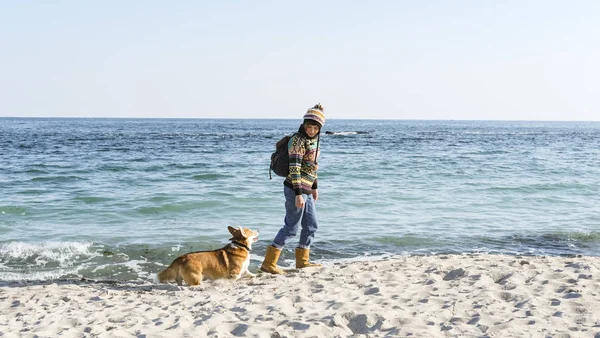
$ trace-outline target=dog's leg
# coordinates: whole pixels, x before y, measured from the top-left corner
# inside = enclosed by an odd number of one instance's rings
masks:
[[[242,274],[236,274],[232,273],[228,276],[226,277],[229,279],[236,280],[240,279],[241,275]]]
[[[188,270],[188,272],[184,274],[183,279],[184,277],[184,280],[188,286],[195,286],[200,284],[203,277],[202,273],[198,272],[189,272]]]
[[[238,266],[234,266],[230,268],[227,278],[229,279],[236,280],[240,279],[243,275],[244,273],[244,269]]]
[[[240,277],[254,277],[255,275],[249,271],[249,267],[250,261],[249,256],[244,262],[242,265],[242,270],[240,274]]]

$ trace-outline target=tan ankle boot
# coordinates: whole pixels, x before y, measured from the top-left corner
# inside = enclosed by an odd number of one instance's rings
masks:
[[[322,267],[322,265],[320,264],[310,263],[309,260],[310,253],[310,249],[306,248],[297,248],[295,249],[296,261],[296,268],[317,267]]]
[[[279,249],[271,245],[266,248],[267,249],[264,260],[260,269],[261,271],[273,274],[285,274],[285,271],[276,266],[278,260],[281,253],[281,249]]]

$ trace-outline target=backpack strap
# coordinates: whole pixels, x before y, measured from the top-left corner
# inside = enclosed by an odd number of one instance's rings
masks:
[[[315,156],[315,164],[318,165],[319,146],[320,140],[320,130],[319,132],[317,142],[317,144]]]

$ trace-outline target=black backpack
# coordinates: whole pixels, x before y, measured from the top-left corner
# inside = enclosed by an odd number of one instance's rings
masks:
[[[286,135],[276,143],[276,150],[271,155],[270,167],[269,174],[269,178],[272,179],[271,170],[277,175],[283,177],[287,177],[289,173],[289,160],[288,145],[289,141],[295,134],[291,135]],[[317,154],[319,148],[320,134],[317,143]]]

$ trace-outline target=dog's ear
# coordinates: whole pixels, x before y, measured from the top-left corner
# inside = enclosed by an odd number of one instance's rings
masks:
[[[249,237],[247,236],[245,230],[240,226],[238,226],[239,230],[239,231],[244,238],[245,238]]]
[[[228,226],[228,230],[234,237],[238,231],[239,230],[231,226]]]

